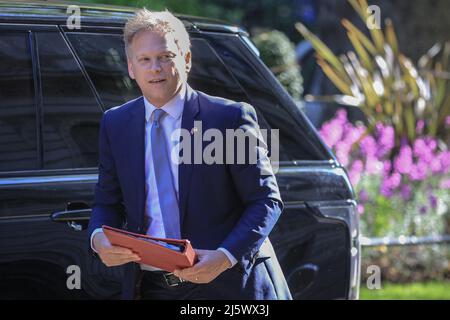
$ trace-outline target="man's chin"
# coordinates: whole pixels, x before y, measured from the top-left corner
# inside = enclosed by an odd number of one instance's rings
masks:
[[[150,103],[156,107],[160,107],[167,103],[170,99],[170,98],[163,97],[159,96],[149,95],[145,95],[145,96]]]
[[[175,96],[177,92],[175,92],[168,94],[167,92],[163,92],[165,93],[155,95],[155,94],[154,90],[149,90],[151,94],[144,94],[148,101],[153,104],[153,105],[158,107],[162,106],[168,102]]]

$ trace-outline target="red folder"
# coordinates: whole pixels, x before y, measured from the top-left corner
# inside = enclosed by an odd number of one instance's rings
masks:
[[[181,269],[193,266],[197,258],[194,250],[189,240],[185,239],[175,239],[151,237],[147,235],[134,233],[104,225],[103,224],[102,229],[112,245],[128,248],[141,257],[140,263],[150,265],[167,271],[172,272],[176,269]]]

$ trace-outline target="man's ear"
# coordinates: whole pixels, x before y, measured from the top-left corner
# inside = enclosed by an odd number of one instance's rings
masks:
[[[192,52],[188,51],[185,56],[186,70],[186,72],[187,74],[190,70],[192,65],[191,62],[191,53]]]
[[[131,62],[129,58],[127,60],[128,67],[128,71],[130,78],[134,80],[135,78],[134,72],[133,71],[133,67]]]

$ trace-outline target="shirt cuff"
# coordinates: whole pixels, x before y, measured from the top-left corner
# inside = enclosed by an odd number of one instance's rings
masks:
[[[90,242],[91,248],[95,253],[99,253],[98,252],[94,247],[93,242],[93,238],[97,233],[102,232],[103,232],[102,228],[98,228],[94,230],[91,235]]]
[[[237,261],[233,255],[226,249],[222,247],[220,247],[216,250],[222,251],[227,257],[231,264],[231,266],[230,268],[234,266],[237,262]]]

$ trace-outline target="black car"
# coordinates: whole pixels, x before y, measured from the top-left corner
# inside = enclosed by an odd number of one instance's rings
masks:
[[[123,267],[106,268],[101,261],[88,253],[87,225],[90,218],[94,187],[97,180],[99,119],[104,111],[141,95],[138,87],[128,76],[122,34],[124,23],[134,12],[129,8],[81,5],[81,24],[79,30],[69,23],[68,4],[25,4],[0,2],[0,299],[113,299],[119,297]],[[187,82],[195,89],[234,100],[248,102],[256,108],[261,129],[279,129],[279,168],[276,174],[285,208],[270,236],[294,299],[357,299],[360,270],[360,254],[358,217],[354,193],[347,174],[306,117],[260,59],[246,32],[240,28],[221,22],[189,16],[178,16],[185,24],[191,36],[193,65]],[[77,270],[81,283],[77,286],[70,285]]]

